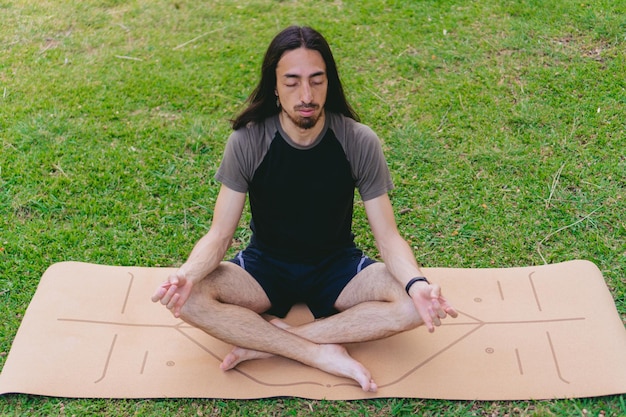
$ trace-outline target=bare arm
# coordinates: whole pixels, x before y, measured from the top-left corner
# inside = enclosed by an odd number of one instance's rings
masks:
[[[222,185],[215,206],[213,220],[209,232],[202,237],[196,244],[186,262],[159,287],[151,298],[153,302],[159,301],[173,311],[174,315],[178,316],[182,307],[188,298],[194,284],[206,277],[218,267],[230,245],[235,231],[241,217],[247,194],[234,191]]]
[[[226,252],[230,246],[237,226],[241,217],[247,194],[234,191],[222,185],[215,206],[213,220],[210,229],[196,244],[187,260],[181,267],[185,272],[186,277],[196,282],[204,278],[216,268],[223,259]]]
[[[365,207],[368,219],[381,256],[388,270],[404,288],[411,279],[418,276],[424,276],[417,263],[411,249],[405,239],[399,233],[395,220],[393,209],[387,194],[365,201]],[[417,282],[411,287],[410,294],[422,319],[431,332],[441,323],[440,319],[444,318],[449,314],[455,318],[458,314],[441,294],[441,288],[436,284],[428,284],[424,282]]]

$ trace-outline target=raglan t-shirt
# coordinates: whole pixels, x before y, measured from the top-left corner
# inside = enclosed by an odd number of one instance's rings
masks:
[[[289,261],[305,263],[316,263],[338,250],[355,246],[352,225],[354,190],[358,189],[363,202],[378,197],[394,188],[378,136],[368,127],[342,115],[327,112],[324,127],[317,139],[309,146],[303,147],[293,142],[281,127],[278,115],[268,118],[262,123],[252,123],[232,133],[228,140],[221,164],[216,174],[216,180],[234,191],[248,193],[252,218],[250,226],[253,234],[250,244],[276,257]]]

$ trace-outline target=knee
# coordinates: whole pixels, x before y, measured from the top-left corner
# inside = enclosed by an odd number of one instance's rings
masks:
[[[397,305],[395,306],[396,310],[395,316],[397,321],[398,331],[406,331],[411,330],[423,324],[423,322],[411,298],[406,296],[394,302]]]
[[[179,318],[189,324],[196,325],[194,324],[198,322],[197,318],[199,315],[199,306],[195,301],[193,295],[190,295],[189,299],[185,302],[181,308]]]
[[[212,307],[215,300],[205,289],[201,288],[201,285],[195,285],[188,298],[181,308],[180,314],[180,318],[187,323],[196,326],[201,322],[202,317],[210,316]]]

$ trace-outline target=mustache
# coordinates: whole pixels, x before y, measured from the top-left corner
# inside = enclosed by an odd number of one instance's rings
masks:
[[[294,107],[295,110],[314,110],[319,108],[319,105],[315,103],[303,103]]]

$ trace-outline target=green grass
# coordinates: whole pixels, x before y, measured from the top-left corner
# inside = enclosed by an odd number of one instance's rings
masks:
[[[626,222],[625,218],[626,150],[626,3],[606,0],[588,1],[348,1],[132,1],[102,0],[72,1],[0,1],[0,335],[0,365],[4,360],[43,271],[52,263],[70,260],[121,265],[168,266],[181,264],[196,240],[208,229],[218,184],[213,179],[229,129],[228,120],[238,111],[257,80],[260,62],[269,41],[278,30],[292,23],[313,25],[330,39],[349,97],[364,121],[381,135],[397,188],[391,193],[400,229],[415,249],[418,260],[426,266],[465,267],[506,267],[558,262],[579,258],[593,260],[603,272],[622,318],[626,318]],[[528,402],[466,402],[399,399],[341,402],[277,399],[254,401],[192,400],[86,400],[7,395],[0,398],[0,415],[40,416],[275,415],[581,416],[626,416],[626,396]],[[375,254],[361,204],[354,224],[360,246]],[[244,245],[249,234],[243,221],[234,246]]]

